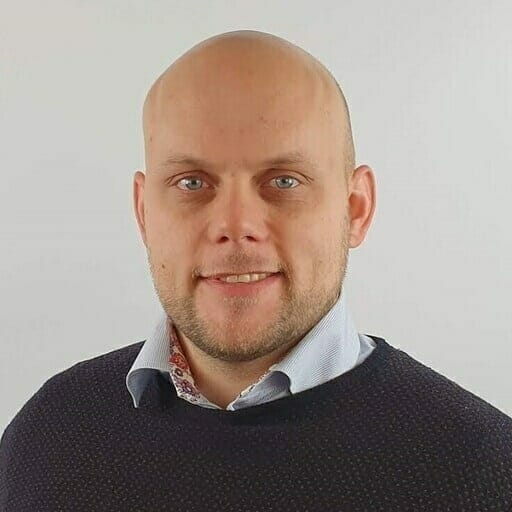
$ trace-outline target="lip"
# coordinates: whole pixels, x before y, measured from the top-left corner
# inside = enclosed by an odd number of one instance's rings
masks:
[[[276,273],[260,281],[245,283],[227,283],[214,278],[201,278],[201,281],[213,290],[226,296],[244,296],[251,295],[262,292],[269,289],[273,286],[278,283],[281,278],[281,273]]]

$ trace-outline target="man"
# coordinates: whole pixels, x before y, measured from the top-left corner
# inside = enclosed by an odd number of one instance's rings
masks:
[[[342,291],[349,249],[359,246],[366,236],[376,206],[375,177],[367,165],[355,166],[349,115],[342,92],[329,72],[312,56],[284,40],[263,32],[239,31],[218,35],[195,46],[171,65],[150,89],[143,108],[146,174],[137,171],[134,178],[134,209],[163,313],[150,338],[82,362],[50,378],[15,416],[3,435],[0,453],[0,507],[2,511],[113,510],[261,511],[266,510],[343,511],[390,510],[512,511],[512,418],[377,336],[357,334]]]

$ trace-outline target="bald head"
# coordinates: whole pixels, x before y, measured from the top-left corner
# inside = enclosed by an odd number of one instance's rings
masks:
[[[232,93],[233,108],[237,108],[235,89],[248,90],[252,85],[259,95],[265,96],[268,102],[276,101],[288,91],[310,95],[312,101],[317,99],[325,116],[331,119],[339,131],[338,148],[347,180],[354,168],[355,158],[349,112],[345,98],[339,84],[323,64],[301,48],[272,34],[249,30],[242,30],[217,35],[198,43],[175,61],[160,75],[148,92],[143,107],[143,121],[146,167],[149,172],[152,165],[153,141],[169,103],[195,100],[195,108],[209,108],[204,103],[204,90],[217,88],[219,95]]]

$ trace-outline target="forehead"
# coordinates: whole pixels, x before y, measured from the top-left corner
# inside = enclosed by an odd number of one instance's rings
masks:
[[[328,104],[325,99],[325,92],[319,87],[297,87],[267,88],[263,86],[259,89],[249,87],[232,90],[213,87],[206,90],[188,89],[178,97],[161,97],[153,119],[146,147],[147,156],[153,165],[160,164],[172,154],[190,154],[218,161],[234,160],[246,162],[257,161],[277,155],[301,152],[304,160],[320,160],[328,155],[330,145],[335,146],[336,132],[337,127]]]
[[[276,167],[291,166],[306,169],[310,172],[318,174],[319,170],[317,166],[317,162],[301,151],[291,151],[289,152],[281,153],[269,158],[263,159],[259,161],[248,161],[245,158],[242,165],[249,168],[266,169]],[[182,167],[208,169],[217,170],[217,162],[213,162],[206,159],[183,153],[170,153],[167,157],[162,159],[157,165],[155,170],[160,171],[164,171]]]

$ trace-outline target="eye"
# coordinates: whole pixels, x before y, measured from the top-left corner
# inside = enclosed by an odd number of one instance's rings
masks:
[[[197,176],[188,176],[180,179],[176,184],[179,189],[187,191],[194,191],[201,190],[201,184],[203,180]],[[270,181],[278,184],[277,188],[282,190],[294,188],[301,183],[297,179],[290,176],[279,176],[270,180]],[[185,182],[184,188],[178,185],[182,182]],[[297,183],[294,187],[293,185],[293,180]]]
[[[300,183],[297,179],[290,176],[280,176],[275,178],[274,178],[270,181],[274,181],[276,183],[280,183],[286,185],[282,187],[278,186],[278,188],[283,189],[296,188],[288,185],[290,185],[290,180],[294,180],[297,184],[301,184]]]
[[[184,188],[177,186],[182,190],[186,190],[190,191],[201,190],[201,186],[197,187],[197,183],[201,183],[202,181],[201,179],[196,176],[191,176],[193,177],[187,177],[180,179],[177,183],[177,185],[182,182],[187,181],[191,183],[192,187],[192,188]]]

